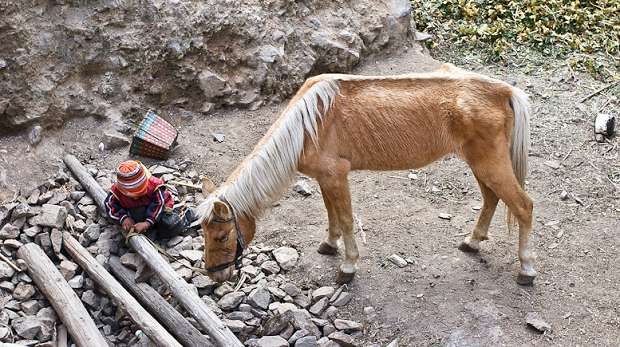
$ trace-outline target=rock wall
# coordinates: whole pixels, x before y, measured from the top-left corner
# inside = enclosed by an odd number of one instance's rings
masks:
[[[242,2],[229,0],[194,1],[190,0],[76,0],[24,1],[12,0],[0,2],[0,131],[21,128],[36,123],[46,126],[59,126],[68,117],[91,116],[118,118],[133,109],[175,107],[183,112],[206,113],[224,105],[254,109],[267,102],[278,102],[293,93],[309,75],[327,72],[347,72],[364,57],[377,52],[388,52],[406,45],[411,37],[410,5],[408,0],[356,1],[334,0],[247,0]]]

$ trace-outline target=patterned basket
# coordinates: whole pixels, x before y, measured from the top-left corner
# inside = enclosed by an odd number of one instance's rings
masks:
[[[178,133],[169,123],[152,111],[148,111],[145,117],[139,126],[133,137],[130,149],[131,154],[158,159],[167,159],[171,150],[176,143]]]

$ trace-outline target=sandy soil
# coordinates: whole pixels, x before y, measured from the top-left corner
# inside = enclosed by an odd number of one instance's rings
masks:
[[[499,207],[490,231],[490,240],[483,243],[481,254],[473,256],[457,251],[456,246],[473,227],[481,199],[476,182],[466,165],[456,158],[447,158],[416,172],[418,180],[406,179],[408,172],[355,172],[350,176],[354,212],[364,226],[367,241],[364,245],[358,232],[361,255],[358,275],[350,287],[355,299],[339,315],[363,322],[363,307],[372,306],[379,312],[376,320],[366,326],[363,342],[385,344],[398,337],[402,346],[519,346],[523,345],[590,346],[620,346],[620,168],[618,137],[605,144],[594,143],[592,129],[594,112],[605,100],[603,95],[580,105],[579,100],[602,85],[588,77],[561,70],[538,70],[526,72],[522,69],[497,66],[486,67],[463,59],[462,67],[515,81],[531,95],[533,103],[531,169],[527,190],[535,202],[535,229],[531,238],[538,256],[537,268],[539,275],[535,287],[521,287],[514,282],[518,268],[516,232],[509,233],[503,221],[504,208]],[[219,182],[242,160],[283,108],[283,104],[252,111],[227,110],[205,118],[170,117],[180,131],[181,148],[175,153],[175,159],[191,159],[193,169]],[[75,119],[68,122],[63,130],[45,133],[43,142],[37,148],[29,148],[25,135],[0,138],[0,179],[4,171],[7,188],[28,190],[57,170],[63,151],[70,151],[100,167],[112,168],[116,162],[127,157],[126,149],[101,153],[97,146],[107,125],[93,119]],[[315,250],[325,233],[327,217],[317,185],[312,182],[315,193],[306,199],[291,191],[260,222],[257,241],[272,245],[289,244],[303,252],[298,269],[289,275],[300,283],[328,285],[333,283],[340,257],[320,256]],[[400,55],[363,64],[356,72],[363,74],[392,74],[433,69],[438,63],[415,48]],[[525,317],[528,312],[538,312],[553,328],[553,332],[542,335],[526,326]],[[412,258],[415,264],[399,269],[385,259],[393,253]],[[223,143],[213,143],[210,132],[221,132],[227,136]],[[437,218],[443,212],[454,215],[450,221]],[[565,202],[560,199],[562,189],[571,195]],[[559,162],[559,168],[549,167],[549,161]],[[2,191],[5,197],[13,194],[5,187]],[[617,112],[618,106],[612,102],[608,107]]]

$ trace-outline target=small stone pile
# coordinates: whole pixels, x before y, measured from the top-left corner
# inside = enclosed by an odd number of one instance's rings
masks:
[[[140,257],[126,248],[118,228],[100,215],[94,202],[68,173],[62,171],[43,185],[0,206],[0,253],[23,271],[17,271],[5,261],[0,261],[0,342],[17,343],[28,346],[56,346],[54,341],[61,324],[52,307],[27,274],[27,264],[16,258],[16,252],[23,244],[35,242],[45,251],[80,298],[111,346],[153,345],[150,341],[71,259],[62,250],[62,231],[69,231],[105,267],[111,255],[119,255],[124,265],[140,273],[145,267]],[[294,270],[300,253],[292,247],[250,246],[242,260],[242,266],[234,282],[218,284],[196,269],[202,268],[204,240],[199,230],[192,230],[186,235],[158,241],[172,258],[171,265],[185,280],[194,285],[199,295],[233,332],[248,346],[357,346],[355,341],[364,328],[361,323],[337,318],[339,308],[347,304],[352,298],[346,286],[313,288],[292,283],[284,273]],[[196,184],[200,180],[195,170],[188,171],[188,162],[167,161],[164,165],[150,166],[151,173],[167,181],[176,180]],[[192,187],[178,186],[177,203],[198,204],[202,194]],[[147,282],[181,312],[185,312],[157,276],[151,276]],[[89,171],[106,190],[111,186],[112,172],[90,168]],[[202,331],[201,327],[189,317],[190,322]]]

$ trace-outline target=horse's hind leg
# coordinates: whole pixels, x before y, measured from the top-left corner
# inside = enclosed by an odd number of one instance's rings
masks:
[[[488,239],[488,231],[490,224],[498,203],[498,198],[494,192],[481,181],[477,179],[483,199],[483,203],[477,223],[473,230],[458,247],[462,251],[466,252],[477,253],[480,249],[480,242]]]
[[[467,161],[478,178],[498,196],[507,206],[519,222],[519,256],[521,267],[517,280],[520,285],[531,285],[537,273],[534,268],[534,257],[529,248],[529,238],[532,228],[532,215],[533,205],[532,201],[520,186],[513,172],[508,150],[508,145],[496,142],[491,146],[487,143],[465,149]]]

